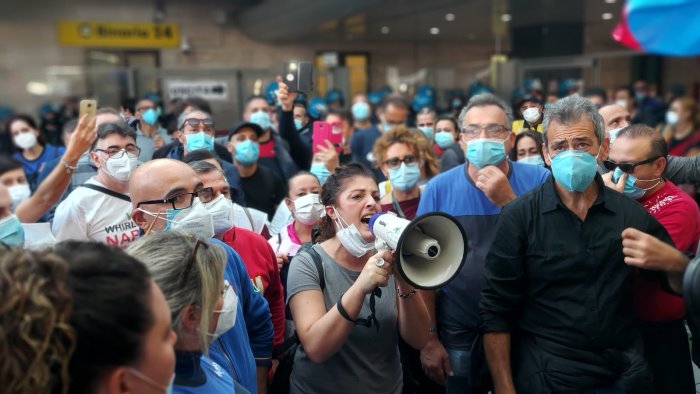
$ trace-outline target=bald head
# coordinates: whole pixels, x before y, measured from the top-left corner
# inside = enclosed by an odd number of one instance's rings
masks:
[[[129,182],[129,191],[133,206],[132,219],[142,228],[151,228],[151,223],[155,220],[155,216],[159,211],[164,218],[166,210],[174,208],[171,202],[150,202],[156,200],[162,200],[187,193],[191,193],[201,188],[201,182],[193,169],[183,162],[172,159],[156,159],[145,163],[134,171]],[[152,227],[157,231],[165,227],[165,220],[158,220]],[[144,211],[152,213],[152,215]]]

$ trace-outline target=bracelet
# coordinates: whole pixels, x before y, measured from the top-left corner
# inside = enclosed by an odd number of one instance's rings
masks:
[[[407,298],[413,295],[417,292],[417,289],[414,288],[414,289],[407,293],[401,293],[399,288],[397,286],[396,290],[396,294],[401,298]]]
[[[65,161],[66,160],[61,159],[61,163],[69,174],[71,174],[79,167],[75,166],[72,166]]]
[[[342,304],[342,296],[345,294],[343,293],[339,298],[336,304],[338,311],[343,318],[352,323],[354,324],[357,322],[351,318],[350,317],[348,313],[345,309]]]

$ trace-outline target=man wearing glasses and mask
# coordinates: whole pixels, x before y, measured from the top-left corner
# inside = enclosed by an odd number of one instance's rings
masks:
[[[145,237],[151,232],[178,231],[206,239],[223,248],[227,256],[224,277],[232,286],[238,299],[236,322],[231,329],[212,341],[209,356],[247,389],[251,392],[258,392],[257,387],[265,388],[267,384],[267,372],[271,364],[272,346],[274,332],[267,303],[261,294],[253,286],[245,266],[237,252],[224,243],[214,238],[215,232],[212,216],[204,205],[214,200],[214,192],[212,188],[204,188],[196,172],[185,163],[170,159],[160,159],[147,162],[135,172],[129,183],[132,200],[132,219],[145,233]]]
[[[97,174],[72,192],[56,209],[52,227],[52,231],[57,241],[72,239],[77,240],[92,240],[124,248],[138,238],[138,226],[130,219],[131,204],[128,187],[128,183],[132,172],[136,167],[140,150],[135,141],[136,137],[135,131],[122,123],[106,123],[98,127],[97,138],[90,151],[90,157],[93,165],[98,169]]]
[[[173,142],[157,150],[153,154],[153,159],[162,158],[172,158],[178,160],[183,160],[184,156],[193,151],[203,149],[215,152],[217,156],[228,163],[232,163],[232,158],[226,147],[215,143],[216,132],[212,116],[207,112],[197,109],[185,111],[177,119],[178,130],[176,135],[180,135]]]
[[[472,345],[477,337],[480,322],[478,305],[486,280],[484,273],[484,260],[494,236],[496,218],[504,205],[544,182],[550,174],[545,168],[509,161],[506,154],[512,149],[514,135],[510,129],[513,117],[510,107],[493,94],[482,94],[473,97],[461,112],[458,123],[461,130],[460,137],[466,145],[466,163],[453,168],[433,178],[425,188],[419,204],[417,215],[435,211],[445,212],[455,217],[465,230],[469,251],[464,265],[455,280],[436,292],[422,292],[429,311],[434,320],[437,315],[436,327],[426,345],[421,351],[421,361],[428,376],[439,383],[446,381],[447,393],[471,393],[471,387],[479,382],[470,381],[471,370],[486,369],[483,354],[477,351],[472,352]]]

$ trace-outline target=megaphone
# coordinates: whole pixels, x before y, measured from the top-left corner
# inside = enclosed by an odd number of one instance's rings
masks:
[[[391,212],[381,212],[373,215],[369,222],[369,227],[377,239],[375,243],[380,250],[383,243],[388,249],[396,251],[398,269],[403,278],[414,287],[421,289],[435,289],[443,286],[453,279],[459,272],[466,258],[467,249],[465,233],[455,218],[444,213],[436,212],[424,214],[411,221],[399,217]]]

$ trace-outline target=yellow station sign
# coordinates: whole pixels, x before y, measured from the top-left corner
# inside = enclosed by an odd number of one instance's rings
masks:
[[[72,21],[62,21],[57,24],[59,44],[69,46],[98,47],[158,48],[165,47],[178,47],[180,43],[180,32],[177,24],[133,23],[107,22]]]

